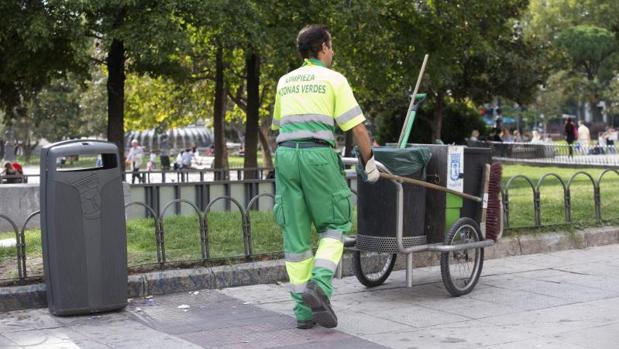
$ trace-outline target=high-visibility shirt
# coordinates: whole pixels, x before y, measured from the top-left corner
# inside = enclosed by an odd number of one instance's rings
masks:
[[[316,139],[326,141],[335,147],[335,138],[334,133],[336,124],[341,130],[346,131],[365,121],[362,111],[355,98],[346,78],[341,74],[325,67],[318,59],[306,59],[301,67],[281,77],[278,82],[273,117],[272,130],[280,130],[276,142],[279,143],[291,140]]]

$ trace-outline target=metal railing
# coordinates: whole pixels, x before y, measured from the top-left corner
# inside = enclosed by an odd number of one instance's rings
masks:
[[[566,143],[560,144],[536,142],[498,142],[468,141],[467,145],[475,147],[491,147],[493,159],[500,161],[533,164],[568,165],[607,167],[619,167],[619,154],[615,145],[609,145],[587,144],[576,143],[569,145]]]
[[[170,183],[193,182],[204,182],[226,180],[266,179],[272,176],[273,168],[259,167],[257,168],[239,168],[217,169],[191,169],[169,170],[154,170],[150,171],[142,170],[137,172],[129,171],[123,171],[123,177],[127,183]],[[29,183],[39,183],[40,174],[26,174],[20,175],[0,176],[0,184]]]
[[[602,203],[601,186],[608,174],[612,172],[619,176],[619,171],[614,169],[606,169],[596,178],[585,172],[581,171],[575,173],[566,180],[554,173],[548,173],[535,181],[523,175],[518,175],[509,179],[502,188],[502,193],[504,216],[504,226],[508,229],[550,226],[574,223],[573,214],[573,187],[577,177],[586,177],[586,183],[590,183],[593,194],[593,206],[591,223],[602,223],[607,220],[619,218],[619,217],[604,217],[602,210]],[[222,201],[231,203],[241,215],[239,236],[243,246],[242,256],[246,260],[251,260],[257,256],[254,251],[252,229],[250,213],[261,197],[268,197],[274,200],[274,195],[270,193],[263,193],[252,196],[244,206],[237,200],[230,196],[220,196],[210,200],[206,206],[197,204],[185,199],[174,199],[163,205],[160,210],[143,202],[130,202],[125,205],[125,209],[135,206],[142,207],[148,212],[147,216],[154,220],[154,227],[153,236],[156,247],[156,259],[155,266],[162,268],[175,261],[169,261],[166,250],[166,231],[164,221],[169,210],[178,205],[187,205],[192,209],[198,222],[200,257],[200,262],[206,262],[212,259],[210,240],[210,232],[208,214],[216,203]],[[14,233],[16,241],[15,255],[17,262],[17,278],[1,280],[4,282],[23,283],[27,281],[29,277],[27,269],[26,240],[25,232],[29,223],[35,216],[39,215],[39,210],[28,215],[21,227],[5,215],[0,214],[0,220],[8,221]],[[558,180],[563,195],[561,202],[564,208],[562,221],[550,224],[544,224],[542,218],[543,209],[541,187],[551,179]],[[511,221],[511,215],[515,208],[511,201],[511,193],[518,181],[524,182],[531,191],[531,203],[534,214],[531,223],[519,226],[514,226]]]
[[[591,191],[593,195],[593,203],[592,222],[599,224],[605,221],[619,218],[619,217],[603,217],[602,210],[601,188],[602,180],[610,173],[616,173],[619,177],[619,171],[614,169],[605,169],[596,179],[588,173],[583,171],[576,172],[565,181],[562,177],[555,173],[547,173],[541,177],[535,182],[528,177],[523,175],[517,175],[509,179],[502,188],[502,194],[504,217],[504,224],[506,228],[526,228],[558,225],[574,223],[573,216],[573,195],[572,191],[575,179],[578,177],[585,177],[587,183],[591,184]],[[530,225],[526,225],[514,226],[511,222],[510,215],[513,210],[510,201],[510,191],[515,181],[524,181],[531,190],[532,199],[533,219]],[[559,182],[563,194],[562,204],[564,209],[562,222],[558,222],[553,224],[542,224],[542,197],[540,187],[549,180],[553,178]]]
[[[243,257],[250,261],[254,256],[250,214],[252,207],[255,206],[258,200],[263,197],[270,197],[274,202],[274,195],[269,193],[262,193],[253,197],[246,206],[241,205],[236,199],[228,196],[223,196],[216,198],[209,203],[204,210],[200,210],[194,203],[184,199],[175,199],[167,202],[159,213],[153,207],[141,202],[130,202],[125,205],[125,209],[134,206],[142,207],[150,213],[151,217],[154,221],[154,238],[156,246],[156,264],[163,268],[166,263],[168,263],[166,252],[164,219],[167,212],[170,208],[177,204],[182,204],[187,205],[194,210],[199,224],[200,246],[201,251],[200,256],[202,261],[208,261],[211,257],[211,253],[209,243],[209,225],[208,214],[213,205],[219,201],[229,201],[238,209],[241,215],[241,235],[243,243]],[[25,231],[31,219],[40,214],[39,210],[28,215],[23,224],[19,226],[7,216],[0,214],[0,220],[7,220],[15,234],[17,269],[18,275],[17,279],[3,280],[10,281],[24,282],[28,279]]]

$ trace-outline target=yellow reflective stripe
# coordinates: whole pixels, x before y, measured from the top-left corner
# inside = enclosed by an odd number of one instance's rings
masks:
[[[342,257],[344,246],[342,241],[328,237],[320,239],[318,248],[315,255],[315,260],[318,261],[319,259],[329,261],[337,265]]]
[[[314,258],[310,258],[303,261],[297,262],[285,262],[286,268],[291,284],[295,285],[299,285],[305,283],[310,279],[311,275],[311,270],[313,266],[314,262]]]
[[[344,124],[359,115],[363,113],[361,109],[358,105],[343,113],[335,118],[336,122],[340,125]]]
[[[331,116],[318,114],[297,114],[293,115],[282,116],[281,122],[278,122],[278,125],[282,125],[290,123],[318,122],[325,124],[329,126],[334,126],[334,120]]]
[[[296,131],[294,132],[280,133],[275,141],[278,143],[291,140],[309,139],[313,138],[323,140],[330,142],[336,142],[332,131],[320,131],[316,132],[308,131]]]

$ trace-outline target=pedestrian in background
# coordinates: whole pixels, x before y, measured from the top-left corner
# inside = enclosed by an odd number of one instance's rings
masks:
[[[135,183],[136,177],[140,183],[143,181],[139,172],[143,162],[144,152],[143,148],[140,146],[138,141],[135,139],[131,141],[131,147],[126,159],[131,168],[132,174],[132,184]]]
[[[567,118],[567,119],[564,125],[564,131],[565,139],[568,145],[568,149],[569,155],[568,155],[570,158],[573,157],[573,144],[577,137],[577,129],[571,118]]]
[[[11,184],[16,183],[21,183],[21,177],[19,171],[15,168],[11,162],[7,161],[3,164],[3,169],[0,173],[1,176],[5,177],[7,177],[2,180],[3,183]]]
[[[590,137],[590,131],[583,120],[579,120],[578,135],[578,141],[581,145],[586,146],[588,146],[590,142],[591,138]]]

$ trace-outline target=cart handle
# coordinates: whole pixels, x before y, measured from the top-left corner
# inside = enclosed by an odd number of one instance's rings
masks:
[[[460,192],[438,185],[415,179],[395,175],[386,173],[380,173],[380,177],[387,179],[393,180],[399,182],[404,183],[421,186],[426,188],[453,194],[460,197],[478,202],[482,202],[482,199],[479,197],[465,193]]]
[[[453,190],[442,186],[411,178],[394,175],[381,163],[375,160],[377,166],[380,171],[380,177],[400,183],[404,183],[421,186],[426,188],[444,192],[453,194],[460,197],[478,202],[482,202],[482,198],[472,195]],[[343,163],[347,165],[355,165],[359,163],[359,160],[356,158],[342,158]]]

